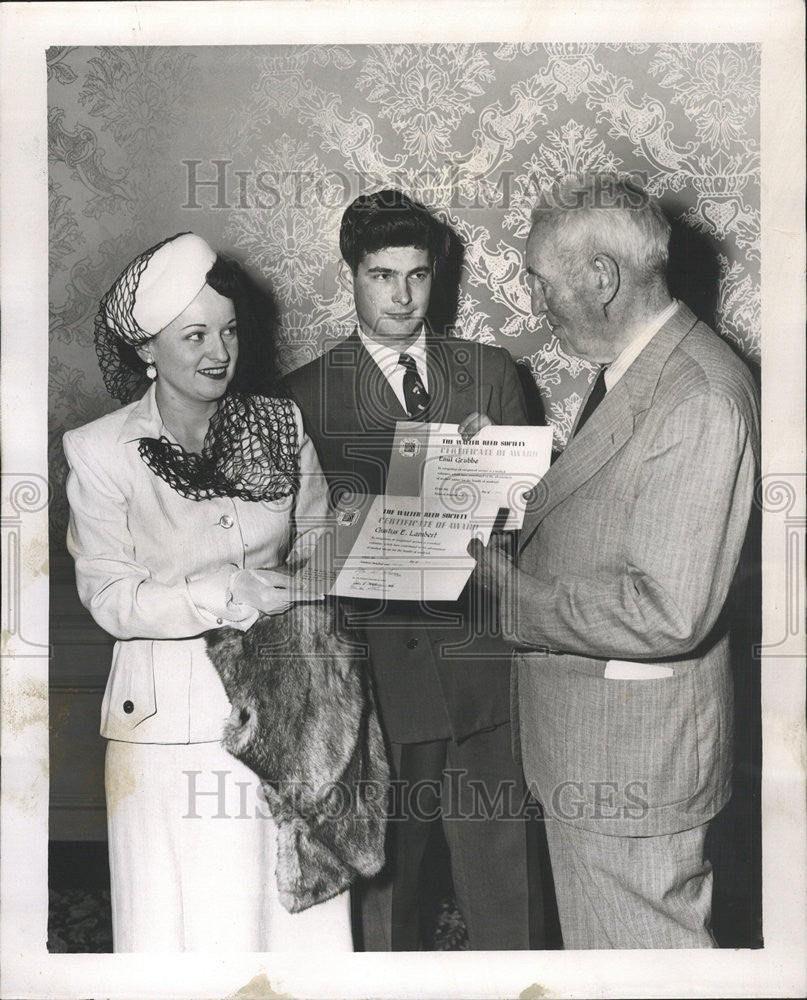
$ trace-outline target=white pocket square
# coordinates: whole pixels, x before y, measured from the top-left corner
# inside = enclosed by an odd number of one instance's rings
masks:
[[[651,664],[618,660],[609,660],[606,664],[603,675],[606,679],[633,680],[660,679],[674,675],[673,668],[659,664]]]

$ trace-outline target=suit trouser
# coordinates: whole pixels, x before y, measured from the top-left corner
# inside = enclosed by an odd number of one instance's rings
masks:
[[[704,842],[708,824],[669,835],[641,837],[619,837],[594,833],[555,819],[546,819],[546,831],[565,949],[705,948],[715,946],[710,931],[712,880],[711,864],[704,857]]]
[[[534,864],[528,869],[528,825],[521,812],[524,795],[523,773],[512,757],[509,723],[472,735],[460,743],[445,739],[414,744],[390,744],[393,785],[393,804],[387,832],[387,863],[379,878],[357,885],[365,951],[421,949],[418,904],[418,877],[434,821],[441,820],[448,847],[456,901],[465,920],[471,949],[529,949],[532,908],[532,926],[542,919],[542,896]],[[497,795],[504,796],[497,807]]]

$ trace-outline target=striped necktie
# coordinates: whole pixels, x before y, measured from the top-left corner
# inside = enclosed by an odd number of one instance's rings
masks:
[[[429,404],[430,398],[418,371],[415,360],[409,355],[404,353],[399,356],[399,363],[404,369],[403,386],[406,409],[411,419],[423,419]]]

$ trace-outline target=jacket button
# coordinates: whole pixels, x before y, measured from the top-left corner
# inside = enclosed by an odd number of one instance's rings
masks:
[[[225,514],[220,518],[219,523],[221,527],[228,529],[232,527],[234,522],[232,516]]]
[[[406,645],[408,649],[414,649],[418,647],[418,640],[415,638],[411,638],[407,640]]]
[[[126,700],[123,704],[123,711],[127,714],[131,714],[134,710],[134,703],[130,700]]]

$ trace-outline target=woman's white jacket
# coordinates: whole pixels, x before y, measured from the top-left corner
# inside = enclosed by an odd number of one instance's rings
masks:
[[[64,449],[69,465],[67,492],[71,510],[67,544],[75,560],[79,596],[97,623],[116,639],[110,675],[103,700],[101,734],[108,739],[165,744],[219,740],[230,706],[219,677],[206,654],[203,632],[226,625],[245,630],[256,620],[257,612],[230,602],[228,584],[237,568],[270,568],[291,559],[303,561],[315,544],[327,514],[327,487],[312,443],[304,431],[297,411],[300,481],[298,494],[273,502],[252,502],[224,497],[198,501],[182,497],[148,468],[138,451],[140,437],[170,436],[160,418],[153,385],[142,399],[64,435]]]

